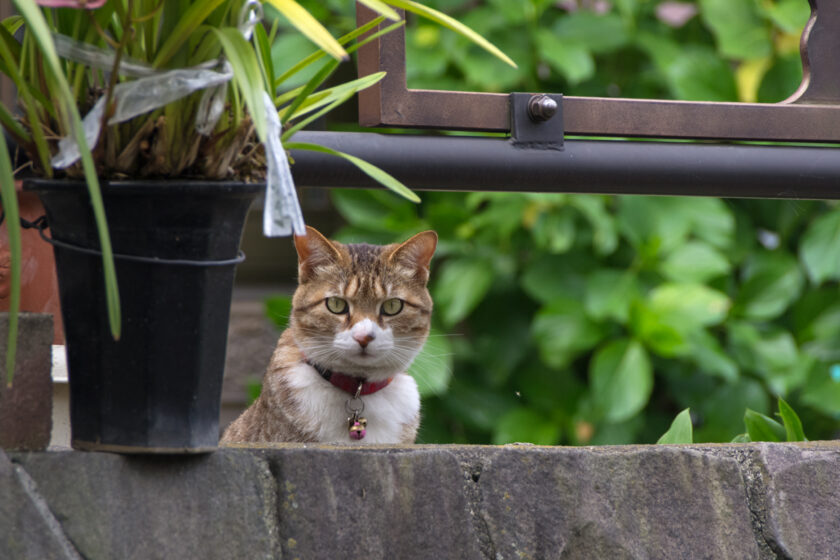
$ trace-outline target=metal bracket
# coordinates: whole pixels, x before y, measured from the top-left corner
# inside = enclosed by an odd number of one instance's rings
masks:
[[[562,151],[564,141],[563,98],[562,94],[546,94],[510,93],[511,139],[514,146],[520,148]]]

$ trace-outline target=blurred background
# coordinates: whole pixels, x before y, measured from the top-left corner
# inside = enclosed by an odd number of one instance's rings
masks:
[[[746,408],[772,416],[780,396],[798,412],[809,440],[839,437],[840,421],[840,210],[833,202],[548,194],[425,193],[417,206],[385,191],[301,189],[301,193],[307,222],[340,241],[396,242],[424,229],[436,229],[441,241],[432,266],[431,291],[435,301],[434,328],[427,346],[412,368],[423,395],[423,420],[418,443],[508,443],[583,445],[655,442],[678,412],[690,406],[696,442],[728,442],[743,432]],[[519,64],[513,70],[445,29],[409,18],[407,37],[409,87],[494,92],[529,91],[591,96],[778,103],[796,91],[802,76],[798,39],[810,13],[807,0],[701,0],[695,1],[613,0],[426,0],[427,4],[450,14],[491,40]],[[276,337],[286,322],[297,262],[290,239],[263,240],[256,210],[246,231],[245,250],[249,258],[240,269],[231,332],[223,425],[255,396]],[[347,0],[300,1],[337,35],[355,28],[354,4]],[[275,63],[284,70],[315,48],[297,34],[289,34],[273,51]],[[354,101],[319,125],[328,130],[357,130]],[[343,76],[353,78],[356,66],[346,63]]]

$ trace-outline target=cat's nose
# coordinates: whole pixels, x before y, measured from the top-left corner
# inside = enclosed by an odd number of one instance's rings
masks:
[[[353,334],[353,339],[357,341],[362,348],[366,348],[371,341],[375,339],[374,334],[369,332],[362,332]]]

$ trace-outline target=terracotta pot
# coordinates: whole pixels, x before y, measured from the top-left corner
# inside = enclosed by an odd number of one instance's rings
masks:
[[[52,247],[43,241],[35,229],[23,229],[22,234],[22,249],[23,263],[22,268],[21,311],[37,313],[48,313],[54,316],[52,344],[64,344],[64,338],[60,307],[60,301]],[[8,243],[7,225],[5,221],[0,229],[0,311],[8,311],[10,302],[10,268],[11,259]],[[46,213],[37,195],[30,193],[18,192],[18,201],[21,217],[32,222]]]

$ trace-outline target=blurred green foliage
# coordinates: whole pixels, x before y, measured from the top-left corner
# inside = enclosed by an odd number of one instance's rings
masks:
[[[423,391],[423,422],[418,442],[604,444],[658,441],[679,411],[690,407],[694,442],[742,440],[763,430],[784,441],[791,414],[779,404],[781,424],[766,415],[780,396],[797,410],[811,440],[836,437],[840,420],[840,207],[823,202],[542,194],[424,193],[418,206],[381,191],[334,190],[333,203],[349,225],[336,235],[343,241],[394,242],[424,229],[436,229],[441,240],[433,265],[431,289],[435,302],[435,335],[413,371]],[[701,0],[693,3],[638,0],[430,0],[428,4],[456,16],[502,48],[520,64],[517,70],[507,68],[446,31],[420,23],[408,27],[409,85],[415,87],[485,91],[548,91],[579,95],[777,102],[793,93],[801,80],[798,39],[809,13],[807,0]],[[687,412],[681,415],[669,442],[686,438]]]

